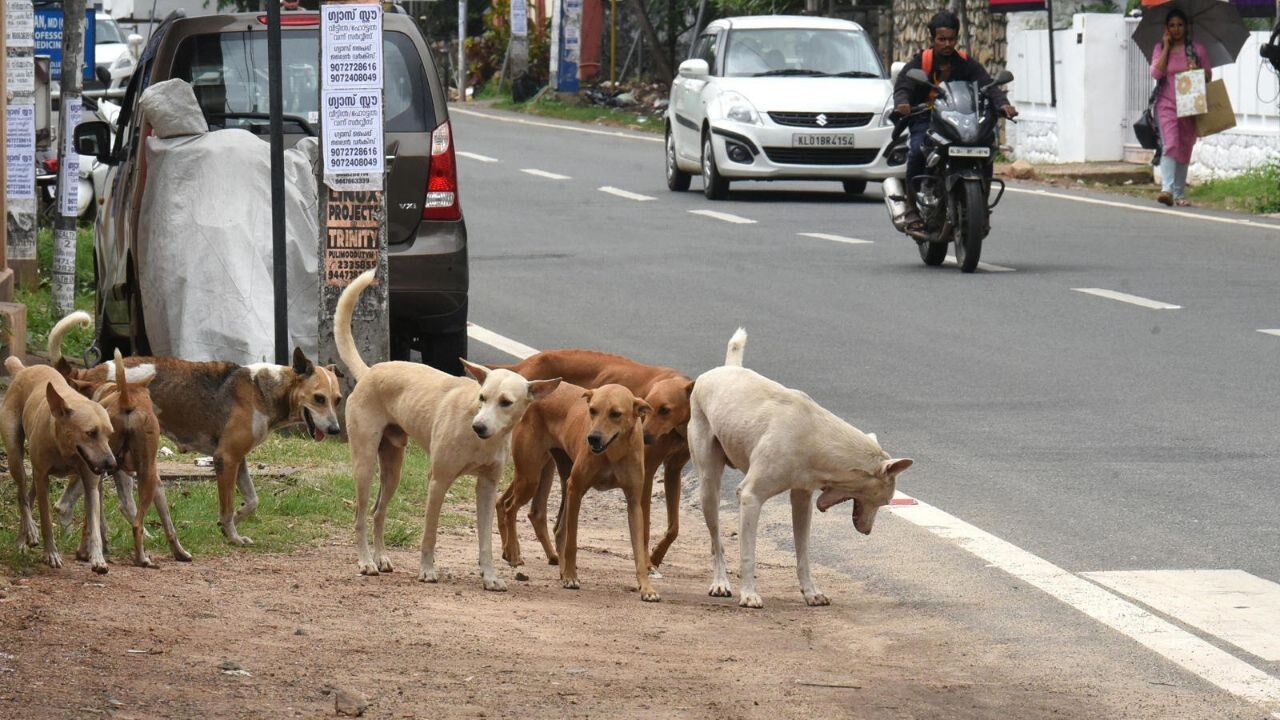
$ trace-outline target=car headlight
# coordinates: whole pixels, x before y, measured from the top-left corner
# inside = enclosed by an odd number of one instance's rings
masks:
[[[889,118],[895,109],[894,96],[890,94],[881,113],[879,124],[880,127],[893,126],[893,121]]]
[[[726,92],[718,99],[723,118],[736,122],[755,125],[761,124],[759,114],[751,103],[741,94],[734,92]]]

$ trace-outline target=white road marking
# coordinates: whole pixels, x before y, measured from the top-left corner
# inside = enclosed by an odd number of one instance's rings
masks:
[[[640,194],[632,192],[609,186],[603,186],[597,189],[602,192],[614,195],[620,197],[637,201],[652,201],[656,199],[655,197]]]
[[[532,168],[524,168],[520,171],[527,174],[554,180],[567,180],[572,179],[568,176]]]
[[[1104,589],[918,499],[916,505],[890,506],[894,514],[939,536],[954,542],[967,551],[1125,635],[1198,676],[1247,701],[1274,705],[1280,702],[1280,680]]]
[[[1182,309],[1182,306],[1167,303],[1115,291],[1097,288],[1072,288],[1074,291],[1109,299],[1128,303],[1151,309]]]
[[[990,564],[1035,587],[1092,618],[1118,631],[1196,675],[1247,701],[1275,706],[1280,703],[1280,680],[1102,588],[918,499],[895,492],[895,502],[889,509],[897,516],[959,546]],[[470,323],[468,331],[471,338],[523,359],[537,352],[532,348]]]
[[[738,224],[755,224],[757,221],[731,214],[710,210],[689,210],[691,214],[700,215],[727,222]]]
[[[521,359],[524,359],[539,352],[533,348],[474,324],[468,322],[468,336],[472,339],[483,343]]]
[[[499,162],[498,159],[483,155],[464,151],[456,151],[456,155],[486,163],[495,163]]]
[[[1276,336],[1280,336],[1280,329],[1259,329],[1258,332],[1262,333]]]
[[[582,133],[601,135],[619,138],[657,143],[665,143],[665,138],[656,136],[652,137],[633,133],[600,130],[592,128],[537,121],[520,118],[500,116],[464,109],[450,103],[449,112],[503,122]]]
[[[1086,572],[1083,576],[1157,610],[1182,622],[1228,642],[1268,662],[1280,661],[1280,585],[1240,570],[1165,570],[1147,571]]]
[[[978,262],[977,269],[989,272],[1014,272],[1017,271],[1013,268],[981,262]],[[945,256],[944,264],[951,266],[957,266],[958,262],[954,254]]]
[[[821,233],[802,232],[797,234],[800,236],[809,237],[824,240],[848,244],[872,244],[873,241],[845,237],[831,234]]]
[[[1206,215],[1190,212],[1143,206],[1129,203],[1077,196],[1044,190],[1037,190],[1022,188],[1008,187],[1007,192],[1041,196],[1077,202],[1107,206],[1119,208],[1129,211],[1137,211],[1175,216],[1180,219],[1187,219],[1245,226],[1273,230],[1280,232],[1280,225],[1247,220]]]

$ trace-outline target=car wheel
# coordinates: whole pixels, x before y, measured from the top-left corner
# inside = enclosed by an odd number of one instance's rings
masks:
[[[843,187],[846,194],[853,196],[858,196],[864,194],[868,184],[866,180],[843,180]]]
[[[460,359],[467,356],[468,340],[467,332],[464,330],[458,331],[434,334],[426,337],[422,350],[423,362],[438,369],[456,376],[462,376],[463,369]]]
[[[674,134],[668,125],[666,132],[666,176],[668,188],[672,191],[683,192],[689,189],[692,175],[680,169],[677,162],[676,147]]]
[[[711,200],[722,200],[727,198],[729,189],[729,180],[720,175],[717,167],[713,150],[711,135],[708,133],[704,135],[702,157],[702,175],[705,197]]]

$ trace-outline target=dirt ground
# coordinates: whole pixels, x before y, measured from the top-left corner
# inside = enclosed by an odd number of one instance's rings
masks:
[[[367,718],[523,717],[678,718],[1102,718],[1166,716],[1157,708],[1136,705],[1125,688],[1072,681],[1047,663],[1036,668],[1018,660],[1011,637],[995,642],[930,610],[904,606],[845,577],[818,572],[817,579],[835,605],[808,609],[797,590],[792,556],[762,542],[760,578],[765,610],[740,610],[735,600],[707,597],[706,541],[700,518],[686,512],[684,529],[658,582],[662,603],[642,604],[634,590],[620,500],[593,493],[585,506],[579,592],[560,589],[556,568],[546,565],[525,521],[520,522],[530,581],[511,581],[513,571],[500,564],[509,592],[485,593],[476,572],[474,532],[458,531],[442,536],[438,564],[445,577],[435,586],[416,582],[417,552],[394,552],[397,572],[372,578],[357,575],[351,540],[337,537],[326,546],[289,556],[233,555],[185,564],[165,560],[158,570],[134,569],[119,558],[107,576],[93,576],[82,562],[0,583],[0,718],[266,718],[335,716],[335,688],[368,697]],[[729,538],[730,562],[736,562],[736,538]]]

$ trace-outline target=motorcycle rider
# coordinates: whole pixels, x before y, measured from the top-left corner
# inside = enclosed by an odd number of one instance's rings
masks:
[[[932,46],[916,54],[900,71],[894,89],[894,100],[896,112],[903,117],[909,115],[913,106],[925,103],[932,105],[936,92],[923,85],[912,82],[906,75],[909,70],[920,69],[936,84],[951,81],[974,81],[983,87],[992,81],[983,65],[956,48],[960,23],[956,14],[943,10],[934,15],[928,25],[932,40]],[[915,204],[915,188],[911,179],[925,172],[923,143],[930,121],[929,113],[922,113],[909,119],[910,140],[907,164],[906,201],[908,208],[908,231],[919,232],[924,229]],[[1010,120],[1019,114],[1000,87],[992,86],[987,91],[987,96]]]

